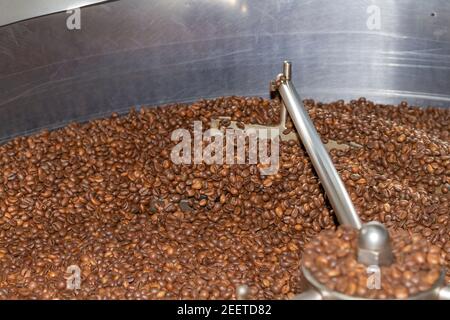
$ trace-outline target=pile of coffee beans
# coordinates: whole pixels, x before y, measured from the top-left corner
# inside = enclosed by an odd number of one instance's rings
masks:
[[[398,106],[377,105],[363,98],[345,105],[342,101],[326,105],[311,103],[314,121],[322,136],[342,144],[350,144],[357,147],[331,150],[332,158],[363,221],[379,221],[392,228],[399,228],[420,234],[429,241],[447,252],[446,267],[450,271],[450,115],[450,111],[443,109],[421,109],[409,107],[404,102]],[[447,281],[450,282],[450,272],[447,272]]]
[[[405,299],[431,289],[439,279],[444,262],[444,253],[442,249],[430,243],[420,235],[413,235],[404,230],[390,231],[394,262],[388,266],[381,266],[379,270],[370,271],[367,266],[358,262],[357,257],[358,231],[349,227],[340,227],[335,231],[328,230],[321,233],[305,246],[303,257],[303,264],[310,272],[316,280],[331,290],[355,297],[375,299]],[[369,280],[370,276],[374,277],[371,285]]]
[[[337,222],[304,149],[297,141],[287,141],[280,143],[280,168],[276,175],[261,176],[258,164],[173,164],[170,154],[177,142],[170,139],[174,130],[184,128],[193,133],[193,121],[202,121],[204,130],[208,129],[210,120],[223,116],[242,123],[273,124],[279,121],[280,101],[251,97],[223,97],[189,104],[174,104],[161,107],[143,107],[123,115],[114,114],[108,118],[72,124],[60,129],[13,139],[0,147],[0,299],[234,299],[238,285],[248,285],[251,298],[283,299],[292,297],[302,290],[300,267],[303,248],[323,230],[335,230]],[[363,220],[378,220],[395,229],[403,229],[418,233],[445,252],[450,253],[449,211],[450,165],[449,141],[450,110],[377,105],[363,99],[346,103],[340,101],[328,104],[305,101],[306,106],[323,140],[330,148],[333,160]],[[81,280],[79,287],[74,277]]]

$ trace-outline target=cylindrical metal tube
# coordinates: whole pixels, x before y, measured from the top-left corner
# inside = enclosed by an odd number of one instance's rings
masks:
[[[285,78],[286,81],[290,81],[291,80],[292,70],[292,63],[288,61],[284,61],[283,66],[283,74]]]
[[[289,80],[282,81],[278,89],[285,105],[293,121],[301,139],[324,188],[340,224],[349,225],[360,230],[362,224],[343,182],[333,164],[331,159],[322,142],[296,90]]]

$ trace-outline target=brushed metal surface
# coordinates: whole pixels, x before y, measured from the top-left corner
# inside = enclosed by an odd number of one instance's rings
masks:
[[[325,101],[356,98],[362,96],[384,103],[397,103],[404,99],[414,104],[448,107],[450,103],[450,2],[445,0],[418,1],[414,0],[251,0],[128,0],[107,3],[81,9],[81,30],[68,30],[65,25],[68,15],[64,12],[0,27],[0,140],[44,128],[52,128],[74,121],[80,121],[126,109],[133,105],[157,104],[229,95],[268,95],[268,83],[278,71],[280,62],[287,59],[294,63],[293,80],[303,97]]]
[[[52,14],[57,12],[70,10],[87,6],[107,1],[108,0],[1,0],[0,5],[1,5],[0,16],[0,26],[6,25],[20,21],[45,15]]]

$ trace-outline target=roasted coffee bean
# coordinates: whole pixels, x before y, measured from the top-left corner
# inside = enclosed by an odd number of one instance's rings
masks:
[[[309,159],[301,144],[295,141],[280,142],[280,165],[277,174],[262,177],[258,164],[225,164],[174,164],[169,157],[176,143],[170,139],[173,130],[185,128],[193,135],[193,121],[202,121],[205,131],[212,119],[223,117],[239,122],[241,129],[247,124],[278,124],[280,101],[251,97],[222,97],[188,104],[174,104],[156,108],[144,107],[124,115],[113,114],[109,117],[14,139],[0,146],[0,299],[43,299],[235,299],[237,285],[248,284],[249,298],[272,299],[289,298],[300,291],[300,256],[308,251],[304,244],[317,241],[317,234],[324,230],[335,230],[337,222]],[[405,297],[404,287],[410,295],[421,290],[437,276],[431,272],[419,279],[412,270],[417,263],[441,266],[442,255],[435,250],[442,249],[447,253],[445,262],[450,268],[449,179],[449,110],[443,109],[376,105],[364,98],[347,103],[342,101],[326,104],[306,100],[305,105],[322,139],[328,145],[333,160],[363,220],[380,220],[390,227],[419,233],[435,246],[426,253],[405,246],[405,251],[418,253],[409,263],[410,273],[391,272],[405,283],[401,288],[391,284],[379,297]],[[323,269],[321,277],[339,278],[343,274],[348,274],[349,279],[332,284],[347,294],[363,296],[371,295],[355,272],[356,262],[348,261],[345,273],[328,257],[317,261]],[[80,290],[67,288],[67,269],[77,265],[82,273]],[[324,253],[342,258],[350,253],[352,246],[343,244],[340,250],[318,249]],[[285,133],[295,130],[292,121],[288,120]],[[225,119],[220,125],[228,126],[232,123]],[[352,239],[350,235],[342,234],[346,242]]]
[[[315,278],[328,288],[345,294],[362,298],[381,299],[391,298],[404,299],[430,289],[435,285],[445,264],[441,249],[432,245],[424,238],[416,233],[412,235],[404,230],[390,230],[391,242],[395,261],[389,266],[382,266],[380,270],[380,287],[367,288],[367,284],[372,273],[368,271],[368,266],[362,264],[357,261],[357,249],[358,231],[347,226],[341,226],[335,231],[329,230],[321,232],[315,239],[306,245],[304,252],[302,265],[309,270]],[[357,283],[353,282],[354,279],[363,279]]]

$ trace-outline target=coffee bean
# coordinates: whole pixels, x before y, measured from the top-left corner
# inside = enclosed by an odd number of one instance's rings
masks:
[[[397,141],[401,143],[405,141],[406,139],[406,135],[404,134],[400,134],[402,135],[398,136]]]
[[[194,179],[192,184],[191,187],[196,190],[200,190],[203,186],[202,181],[199,179]]]
[[[400,299],[404,299],[408,298],[409,294],[408,289],[404,287],[400,286],[394,289],[394,294],[395,298]]]
[[[300,291],[299,263],[306,244],[316,241],[318,232],[335,229],[337,221],[301,142],[283,140],[280,145],[280,164],[278,174],[261,177],[260,166],[252,164],[174,164],[169,156],[175,144],[170,137],[174,130],[184,128],[193,133],[193,120],[202,121],[205,130],[213,118],[225,117],[238,122],[241,128],[248,124],[278,124],[280,107],[279,100],[241,97],[221,97],[188,104],[173,104],[162,107],[143,107],[123,115],[113,114],[109,117],[14,139],[0,146],[0,272],[0,298],[67,299],[229,299],[235,297],[236,285],[247,284],[250,289],[249,298],[268,299],[290,298]],[[363,98],[346,103],[341,101],[324,104],[305,99],[305,105],[323,141],[328,144],[333,160],[364,222],[379,219],[390,227],[419,233],[438,248],[450,248],[448,211],[449,111],[445,109],[377,105]],[[432,271],[420,277],[422,271],[413,270],[418,263],[437,267],[450,261],[450,253],[444,257],[433,249],[421,253],[415,245],[405,244],[402,252],[409,257],[407,263],[411,269],[391,271],[392,278],[403,283],[410,295],[425,288],[437,276]],[[348,279],[333,284],[347,294],[363,296],[372,294],[358,277],[357,263],[349,258],[344,271],[332,258],[319,259],[321,277],[335,279],[348,274]],[[339,250],[333,250],[335,243],[317,252],[343,259],[352,252],[352,236],[344,232]],[[81,290],[74,292],[66,288],[66,269],[71,265],[79,266],[82,273]],[[380,292],[378,298],[395,297],[396,285]],[[296,129],[288,118],[285,134]],[[314,267],[314,260],[304,262]],[[230,119],[220,125],[231,125]]]
[[[404,299],[421,292],[431,289],[438,279],[443,265],[442,261],[437,262],[432,259],[427,259],[426,253],[439,256],[441,252],[440,248],[433,246],[418,234],[410,235],[407,231],[390,230],[394,259],[393,264],[381,267],[382,284],[380,289],[367,290],[368,273],[367,267],[356,260],[357,254],[357,239],[358,231],[347,226],[341,226],[336,231],[330,230],[323,231],[312,241],[306,245],[303,257],[303,264],[313,275],[316,279],[331,290],[336,290],[348,295],[356,295],[363,298],[382,299],[391,298]],[[353,282],[349,279],[363,279],[359,283]]]

